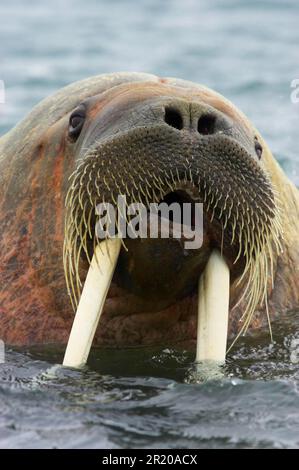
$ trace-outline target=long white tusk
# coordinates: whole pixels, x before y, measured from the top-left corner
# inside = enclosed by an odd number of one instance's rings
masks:
[[[96,247],[86,279],[70,335],[63,362],[63,366],[78,368],[86,364],[92,343],[110,285],[119,254],[122,241],[118,238],[105,240]]]
[[[229,301],[230,275],[229,269],[225,261],[218,251],[214,250],[210,257],[204,272],[200,277],[198,299],[198,316],[196,361],[200,362],[206,360],[220,363],[224,363],[226,354],[228,327]]]

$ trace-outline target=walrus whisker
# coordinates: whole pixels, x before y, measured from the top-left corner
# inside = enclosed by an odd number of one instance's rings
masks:
[[[90,204],[93,205],[92,194],[90,187],[91,181],[90,176],[91,178],[91,173],[89,176],[89,180],[86,187],[88,196],[89,198]]]
[[[270,338],[271,342],[273,342],[273,335],[271,321],[269,312],[268,301],[267,294],[265,297],[265,306],[266,312],[268,323]]]
[[[267,272],[273,279],[273,263],[270,261],[270,271],[268,265],[268,256],[270,260],[273,258],[272,251],[272,246],[268,239],[267,241],[266,254],[260,251],[259,255],[255,255],[256,259],[258,256],[261,260],[258,265],[260,267],[257,273],[251,269],[249,276],[249,280],[241,299],[239,301],[234,307],[235,308],[245,296],[251,293],[251,297],[248,301],[247,308],[243,314],[242,318],[246,317],[246,320],[235,340],[232,344],[229,349],[233,346],[240,335],[241,334],[245,333],[249,326],[253,313],[258,302],[265,303],[270,335],[272,339],[272,331],[267,300]],[[262,283],[262,279],[266,280]],[[249,286],[251,286],[251,290],[249,290]]]
[[[83,245],[83,240],[82,240],[80,245],[77,251],[76,260],[76,273],[80,272],[79,271],[79,265],[81,252]],[[82,284],[79,275],[76,275],[76,279],[77,291],[79,297],[80,295]]]
[[[84,210],[84,206],[83,197],[85,194],[85,192],[83,188],[83,183],[80,183],[80,187],[78,193],[78,197],[80,206],[82,210]]]
[[[89,211],[88,217],[87,220],[87,225],[88,233],[91,239],[93,237],[91,225],[91,218],[94,211],[93,207],[93,205]]]

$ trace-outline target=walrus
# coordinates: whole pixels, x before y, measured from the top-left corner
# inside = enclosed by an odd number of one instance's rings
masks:
[[[125,194],[128,202],[188,202],[201,201],[204,205],[204,240],[199,250],[185,250],[181,239],[127,240],[121,250],[94,344],[112,347],[179,344],[193,344],[196,339],[197,284],[213,250],[219,250],[230,271],[229,337],[233,340],[240,334],[271,324],[271,320],[286,314],[299,307],[298,241],[299,225],[299,203],[298,190],[286,177],[263,138],[242,112],[221,95],[203,86],[187,81],[139,73],[114,73],[89,78],[67,86],[36,106],[24,120],[0,139],[0,338],[10,345],[28,345],[44,343],[67,343],[76,308],[97,240],[94,234],[96,221],[95,206],[102,201],[114,202],[118,194]]]

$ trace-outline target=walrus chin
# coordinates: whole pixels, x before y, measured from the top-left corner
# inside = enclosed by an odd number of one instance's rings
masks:
[[[201,248],[188,250],[184,245],[184,237],[163,239],[163,223],[159,225],[159,239],[125,239],[118,259],[110,293],[109,317],[120,323],[128,322],[128,317],[142,315],[142,322],[146,316],[156,317],[167,323],[166,317],[184,317],[184,311],[197,294],[198,286],[212,252],[217,250],[229,268],[231,285],[244,287],[238,302],[244,300],[246,308],[242,315],[236,338],[248,329],[257,306],[264,304],[271,335],[271,327],[267,304],[267,290],[269,279],[273,278],[273,259],[282,250],[281,243],[282,232],[277,194],[269,178],[256,157],[235,137],[230,134],[231,128],[225,123],[215,130],[215,115],[205,114],[200,116],[196,130],[184,129],[179,111],[171,110],[173,117],[169,117],[169,108],[164,106],[164,122],[119,131],[101,139],[93,136],[91,142],[85,140],[84,150],[70,179],[66,203],[67,210],[65,226],[64,267],[69,293],[75,310],[79,301],[85,274],[96,247],[101,242],[96,235],[96,207],[100,202],[110,203],[116,206],[118,195],[125,196],[127,204],[141,203],[148,207],[153,203],[177,204],[202,202],[204,210],[203,243]],[[176,230],[176,224],[170,219],[170,234]],[[153,337],[142,337],[142,343],[153,342]],[[115,291],[123,293],[113,298]],[[192,337],[197,337],[195,328]]]

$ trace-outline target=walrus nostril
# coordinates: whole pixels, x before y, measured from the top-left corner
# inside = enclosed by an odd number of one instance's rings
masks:
[[[180,130],[183,128],[183,119],[180,113],[176,110],[172,108],[165,108],[165,114],[164,119],[165,121],[168,125],[177,129]]]
[[[198,121],[197,129],[200,134],[205,135],[213,134],[215,130],[215,123],[216,119],[215,116],[210,115],[206,114],[201,116]]]

